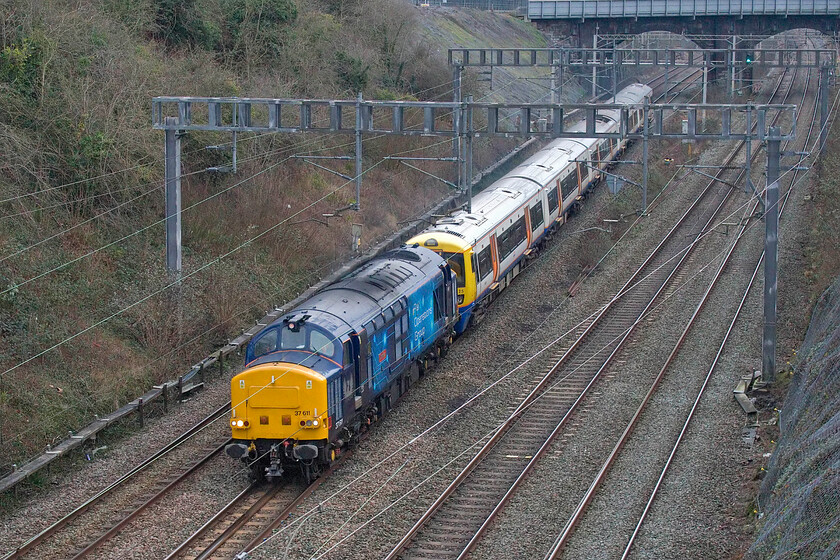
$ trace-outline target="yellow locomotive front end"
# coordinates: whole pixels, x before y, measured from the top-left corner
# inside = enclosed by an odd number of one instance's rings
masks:
[[[280,362],[268,362],[247,369],[233,378],[231,384],[232,407],[230,420],[233,442],[226,447],[227,455],[245,460],[258,476],[278,477],[282,474],[284,464],[324,460],[329,448],[329,421],[327,405],[327,383],[324,376],[304,366]]]

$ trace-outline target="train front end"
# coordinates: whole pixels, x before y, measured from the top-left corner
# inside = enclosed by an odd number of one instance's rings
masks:
[[[254,339],[247,349],[248,362],[245,370],[231,380],[231,413],[229,421],[233,440],[226,448],[227,454],[248,464],[255,479],[280,477],[289,468],[302,469],[304,475],[312,474],[334,459],[330,439],[332,425],[328,405],[328,378],[340,372],[340,346],[328,332],[307,321],[309,315],[269,327]]]
[[[290,363],[269,363],[250,368],[233,378],[231,387],[232,409],[230,420],[233,441],[227,448],[227,454],[235,458],[245,458],[256,465],[264,465],[266,476],[281,476],[284,463],[317,460],[327,452],[328,442],[329,420],[327,413],[327,384],[324,376],[308,368]]]
[[[473,261],[473,253],[471,245],[463,239],[450,232],[432,230],[421,233],[410,239],[407,244],[417,244],[436,253],[448,262],[456,277],[457,293],[457,304],[460,317],[454,328],[455,332],[460,335],[464,332],[469,322],[476,298],[477,287]]]

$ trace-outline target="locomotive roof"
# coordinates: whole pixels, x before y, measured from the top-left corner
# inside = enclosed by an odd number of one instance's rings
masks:
[[[433,251],[418,246],[405,246],[386,253],[369,261],[333,284],[328,285],[296,308],[276,321],[272,325],[281,324],[288,319],[296,319],[306,315],[311,316],[306,320],[328,331],[336,336],[340,336],[359,327],[403,296],[410,292],[438,272],[439,268],[445,261]]]

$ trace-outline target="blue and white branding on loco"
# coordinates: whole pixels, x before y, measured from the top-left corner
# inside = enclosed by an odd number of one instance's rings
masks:
[[[424,349],[430,339],[435,333],[433,305],[434,307],[433,283],[427,283],[410,296],[408,300],[409,324],[409,336],[411,353]]]

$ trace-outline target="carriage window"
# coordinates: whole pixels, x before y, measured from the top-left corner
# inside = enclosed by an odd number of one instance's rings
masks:
[[[526,239],[526,232],[524,216],[509,226],[507,230],[498,236],[497,241],[499,252],[499,261],[501,262],[511,254],[519,244]]]
[[[536,230],[542,224],[544,220],[543,215],[542,202],[540,201],[534,206],[530,210],[530,214],[532,231]]]
[[[572,172],[563,179],[561,183],[561,187],[562,195],[564,199],[574,192],[578,189],[578,183],[576,173]]]
[[[478,253],[478,268],[480,277],[482,280],[494,271],[493,270],[492,259],[490,246],[489,245]]]
[[[343,345],[344,354],[343,359],[343,365],[346,367],[352,363],[352,352],[351,345],[350,341],[345,341]]]
[[[553,187],[548,189],[547,197],[549,212],[552,213],[557,210],[559,205],[557,189]]]
[[[609,141],[605,139],[606,140],[602,140],[599,146],[599,160],[604,160],[609,153],[610,149]]]
[[[444,317],[445,294],[443,282],[435,288],[433,296],[434,322],[436,323]]]

